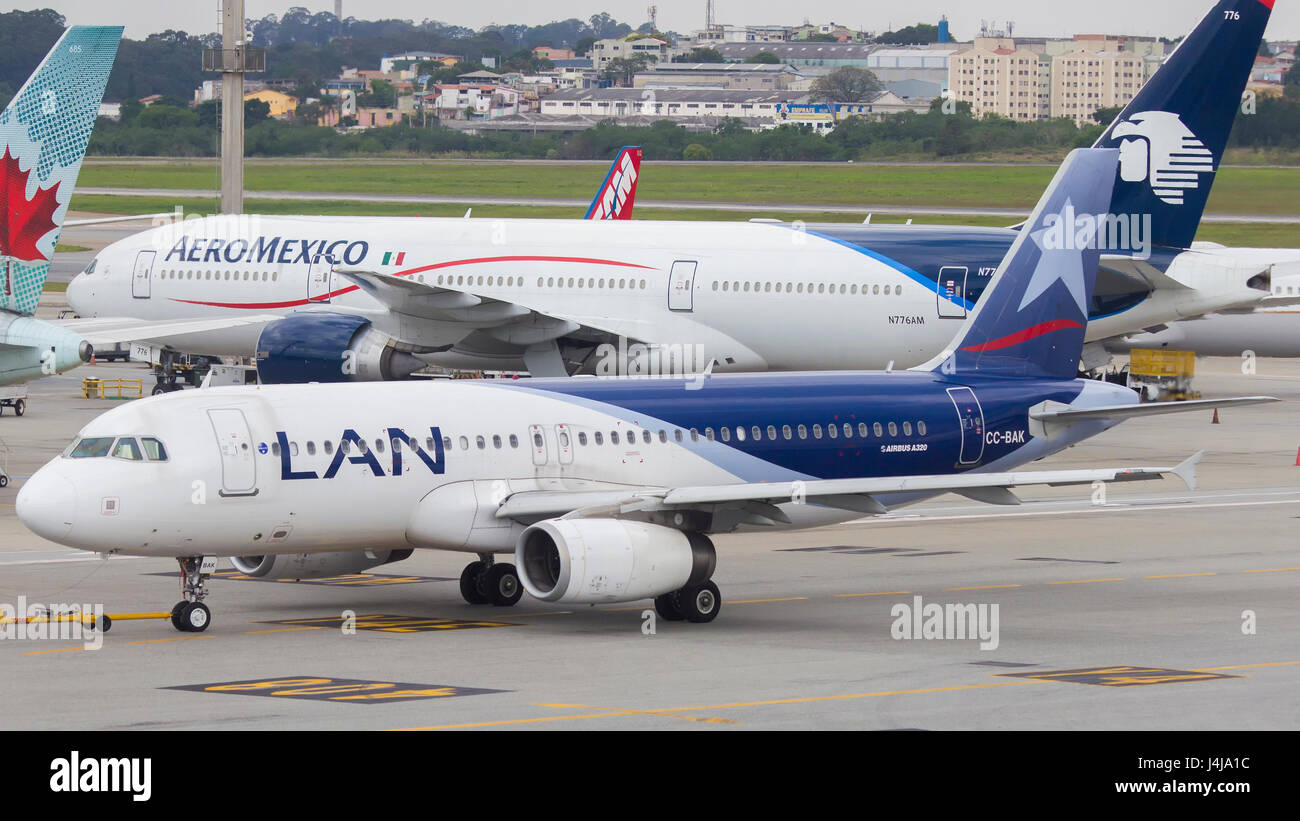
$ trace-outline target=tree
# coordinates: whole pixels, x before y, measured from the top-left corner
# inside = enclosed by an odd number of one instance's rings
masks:
[[[834,70],[818,79],[813,83],[810,96],[815,101],[829,103],[843,103],[870,102],[881,93],[883,87],[874,73],[868,70],[850,66],[845,66]]]
[[[575,55],[580,57],[588,54],[594,45],[597,38],[590,36],[586,36],[577,40],[574,46]]]
[[[257,99],[249,99],[244,101],[244,112],[245,126],[249,128],[259,123],[266,121],[270,116],[270,106],[267,102]]]
[[[779,64],[783,61],[775,54],[768,51],[761,51],[744,60],[746,63],[757,64]]]
[[[689,161],[707,161],[713,159],[713,154],[707,147],[698,143],[693,143],[683,148],[683,159]]]
[[[725,59],[721,53],[715,49],[707,47],[695,47],[687,55],[679,55],[672,62],[689,63],[724,63]]]
[[[879,43],[908,45],[913,44],[929,44],[938,42],[938,27],[931,24],[920,23],[891,32],[885,33],[875,38]]]
[[[649,63],[649,57],[643,54],[638,54],[631,58],[615,58],[608,61],[600,73],[601,82],[614,86],[622,85],[630,86],[634,75],[645,70]]]
[[[1121,112],[1123,107],[1119,106],[1111,107],[1097,109],[1092,115],[1092,119],[1096,122],[1103,126],[1109,126]]]

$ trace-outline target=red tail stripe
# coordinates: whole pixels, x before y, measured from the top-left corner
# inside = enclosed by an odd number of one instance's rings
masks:
[[[963,348],[963,350],[973,352],[982,352],[1007,348],[1058,330],[1085,327],[1080,323],[1073,320],[1052,320],[1031,327],[1007,336],[978,345]]]

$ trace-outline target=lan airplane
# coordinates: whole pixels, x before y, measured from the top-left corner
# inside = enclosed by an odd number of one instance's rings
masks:
[[[121,37],[122,27],[74,26],[66,30],[0,115],[0,196],[5,215],[0,236],[0,278],[0,386],[61,373],[90,359],[91,346],[80,336],[67,329],[32,317],[42,292],[60,232]]]
[[[128,334],[150,348],[199,354],[257,356],[262,382],[399,379],[429,363],[453,367],[527,370],[536,376],[594,373],[843,369],[916,365],[937,353],[976,304],[1019,231],[980,228],[673,222],[249,216],[199,219],[138,234],[109,246],[68,289],[69,304],[89,323],[76,325],[90,338]],[[1088,340],[1097,341],[1212,310],[1257,302],[1269,292],[1269,263],[1225,249],[1192,250],[1193,240],[1271,10],[1259,0],[1222,0],[1179,47],[1097,143],[1122,150],[1102,277],[1088,309]],[[1085,367],[1110,359],[1098,344],[1087,349]]]
[[[406,557],[417,547],[478,553],[461,576],[461,593],[469,603],[515,604],[524,589],[541,601],[591,604],[652,598],[664,618],[711,622],[723,602],[712,577],[717,557],[708,535],[755,527],[811,527],[871,515],[948,491],[993,504],[1015,504],[1014,487],[1151,479],[1172,472],[1192,484],[1196,456],[1176,467],[1020,472],[1016,468],[1084,441],[1129,417],[1238,403],[1273,401],[1266,397],[1141,405],[1133,390],[1075,377],[1100,257],[1087,236],[1106,218],[1119,151],[1088,148],[1068,157],[971,314],[941,356],[912,371],[710,375],[696,391],[690,378],[484,380],[211,388],[152,397],[107,412],[85,426],[63,454],[38,470],[16,497],[17,516],[39,536],[86,551],[178,558],[185,598],[171,612],[177,629],[202,632],[210,624],[206,582],[219,556],[236,557],[236,567],[255,576],[298,578],[358,570]],[[496,563],[493,554],[513,552],[515,564]]]

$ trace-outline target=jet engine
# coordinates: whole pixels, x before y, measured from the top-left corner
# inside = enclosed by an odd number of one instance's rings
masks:
[[[270,323],[261,331],[256,350],[259,381],[265,384],[359,381],[386,381],[406,378],[427,364],[408,352],[400,350],[397,342],[372,326],[369,320],[360,316],[326,313],[302,312]]]
[[[236,570],[248,576],[265,579],[296,579],[323,578],[362,572],[378,566],[404,560],[412,554],[413,550],[408,548],[399,550],[326,552],[322,553],[238,556],[230,559]]]
[[[549,602],[586,603],[620,602],[654,597],[709,580],[717,563],[712,542],[703,535],[635,521],[594,519],[546,519],[527,528],[517,542],[515,563],[525,589],[536,598]]]

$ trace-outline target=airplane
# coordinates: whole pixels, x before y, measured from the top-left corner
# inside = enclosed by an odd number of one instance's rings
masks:
[[[133,235],[106,248],[70,286],[67,295],[88,337],[128,333],[162,360],[176,350],[199,355],[256,355],[262,382],[399,380],[429,364],[455,368],[528,371],[533,376],[616,373],[841,369],[916,365],[933,357],[977,303],[991,275],[1019,233],[1015,229],[907,226],[551,220],[467,220],[376,217],[212,216]],[[1254,304],[1269,292],[1269,264],[1237,257],[1236,250],[1191,247],[1271,10],[1262,0],[1220,0],[1097,142],[1124,151],[1115,183],[1116,217],[1089,317],[1090,343],[1226,307]],[[1085,370],[1110,361],[1099,343],[1085,349]]]
[[[1292,255],[1292,261],[1274,264],[1272,275],[1272,294],[1252,309],[1225,310],[1199,317],[1166,324],[1106,342],[1107,347],[1115,352],[1127,354],[1133,348],[1190,350],[1202,356],[1300,358],[1300,251],[1281,249],[1261,249],[1261,253],[1270,260],[1281,260],[1288,254]]]
[[[121,26],[73,26],[64,32],[0,115],[0,195],[6,216],[0,240],[0,386],[64,372],[91,359],[91,344],[72,331],[32,317],[41,294],[122,33]]]
[[[1014,487],[1146,480],[1172,474],[1192,485],[1199,454],[1176,466],[1027,472],[1017,469],[1101,433],[1125,419],[1202,408],[1276,401],[1268,396],[1139,405],[1136,392],[1107,382],[1075,378],[1101,253],[1085,234],[1105,222],[1120,151],[1081,148],[1067,158],[975,307],[947,348],[929,362],[908,371],[718,374],[691,390],[692,377],[426,381],[217,387],[151,397],[107,412],[86,425],[61,456],[41,467],[17,494],[16,515],[36,534],[64,545],[100,553],[177,558],[185,598],[171,610],[178,631],[204,631],[211,622],[206,583],[221,555],[252,576],[296,579],[379,566],[427,548],[479,554],[462,572],[459,591],[469,604],[514,605],[525,590],[542,602],[595,604],[652,598],[664,619],[709,622],[722,608],[711,534],[758,528],[805,528],[873,516],[947,491],[992,504],[1017,504]],[[515,564],[495,562],[499,553],[514,553]]]

